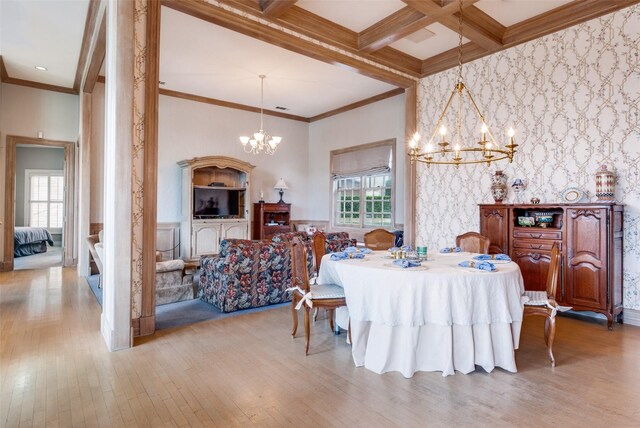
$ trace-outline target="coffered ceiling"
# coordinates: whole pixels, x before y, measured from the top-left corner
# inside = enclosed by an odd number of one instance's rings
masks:
[[[173,91],[259,107],[259,81],[256,74],[268,74],[265,84],[265,107],[285,106],[294,114],[309,118],[345,104],[387,93],[393,88],[407,88],[420,78],[455,66],[458,61],[457,48],[460,32],[463,37],[463,61],[467,62],[640,2],[640,0],[463,0],[463,26],[459,24],[460,3],[456,0],[160,0],[164,6],[161,31],[161,80],[166,80],[164,91]],[[47,89],[78,92],[78,65],[86,54],[82,36],[86,18],[91,17],[91,5],[99,4],[99,0],[0,0],[1,29],[0,68],[3,81],[48,84]],[[32,67],[46,59],[50,67],[50,74],[38,72]]]

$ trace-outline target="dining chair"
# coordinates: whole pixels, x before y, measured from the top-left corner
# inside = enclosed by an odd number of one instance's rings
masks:
[[[559,277],[561,261],[560,256],[560,250],[557,243],[552,246],[550,260],[550,264],[547,277],[546,291],[525,291],[524,296],[529,299],[524,302],[524,316],[541,316],[545,317],[545,324],[544,335],[548,356],[551,362],[551,366],[555,368],[555,361],[552,349],[555,335],[556,323],[555,317],[559,308],[555,300],[555,296]]]
[[[463,234],[456,237],[456,246],[461,248],[462,251],[475,253],[488,254],[490,242],[490,239],[476,232],[468,232]]]
[[[316,275],[319,275],[320,267],[322,258],[326,253],[326,235],[323,233],[318,231],[313,234],[312,239],[312,247],[315,264]]]
[[[305,261],[307,260],[306,249],[300,239],[296,237],[292,242],[291,249],[292,271],[291,275],[292,281],[292,299],[291,308],[293,319],[292,337],[295,337],[298,326],[298,310],[304,309],[304,317],[306,344],[305,349],[305,354],[308,355],[310,339],[310,308],[327,308],[331,330],[334,331],[334,317],[335,309],[339,307],[346,306],[346,301],[343,288],[335,284],[310,284],[307,265]],[[351,342],[350,329],[348,329],[349,341]]]
[[[384,229],[375,229],[371,231],[364,234],[364,241],[366,247],[372,250],[387,250],[395,246],[395,234]]]

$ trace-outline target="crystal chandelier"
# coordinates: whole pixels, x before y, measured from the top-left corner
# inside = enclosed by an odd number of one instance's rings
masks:
[[[264,91],[264,83],[265,75],[260,75],[261,83],[261,93],[260,116],[260,130],[255,133],[254,132],[252,137],[243,136],[239,137],[240,140],[246,153],[260,154],[260,153],[264,152],[270,155],[274,154],[282,138],[277,136],[272,136],[265,132],[263,128],[263,113]]]
[[[512,162],[516,147],[514,136],[515,132],[512,127],[508,131],[509,143],[502,147],[497,143],[469,89],[464,83],[462,77],[462,32],[463,13],[462,0],[459,1],[459,33],[458,56],[458,80],[446,103],[443,111],[439,118],[435,129],[427,143],[420,149],[420,136],[417,132],[409,143],[409,155],[412,163],[416,161],[428,164],[452,165],[485,163],[490,166],[491,162],[507,159]],[[461,132],[464,93],[466,94],[473,110],[479,118],[481,136],[479,141],[467,145],[463,144]],[[447,140],[447,129],[445,125],[445,116],[455,97],[457,100],[457,131],[454,144]],[[441,138],[436,142],[436,136],[439,132]]]

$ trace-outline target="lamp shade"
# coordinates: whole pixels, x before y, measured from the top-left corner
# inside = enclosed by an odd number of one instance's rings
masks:
[[[284,180],[281,177],[276,183],[274,186],[274,189],[288,189],[288,187]]]

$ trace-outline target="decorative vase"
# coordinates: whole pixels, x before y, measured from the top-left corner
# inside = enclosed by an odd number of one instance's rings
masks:
[[[491,178],[492,183],[491,188],[491,192],[492,196],[497,204],[500,204],[506,198],[507,194],[507,178],[502,171],[496,171]]]
[[[597,201],[613,202],[615,199],[614,195],[616,175],[613,171],[608,170],[607,165],[601,165],[600,169],[595,173],[596,187],[596,193]]]

